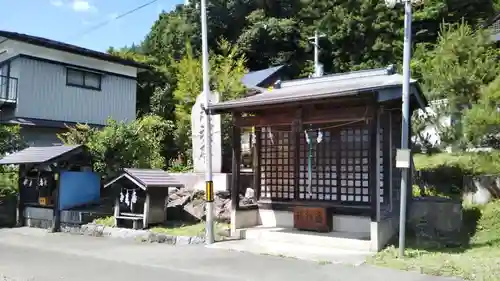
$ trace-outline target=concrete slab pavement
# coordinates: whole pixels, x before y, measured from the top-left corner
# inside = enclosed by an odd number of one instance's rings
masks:
[[[0,274],[16,281],[26,280],[39,281],[67,280],[74,281],[94,281],[118,279],[122,281],[153,280],[185,280],[224,281],[253,280],[266,281],[287,280],[291,281],[306,280],[311,281],[315,280],[388,281],[443,281],[452,279],[428,276],[420,274],[373,267],[365,265],[356,267],[336,264],[323,264],[265,255],[259,255],[216,249],[193,245],[189,246],[170,246],[166,245],[137,243],[125,240],[89,237],[64,234],[50,234],[43,230],[24,228],[16,229],[0,229]]]

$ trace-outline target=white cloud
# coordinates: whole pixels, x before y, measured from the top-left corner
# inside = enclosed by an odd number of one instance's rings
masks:
[[[59,0],[51,0],[50,3],[52,5],[58,7],[62,6],[64,4],[63,1]]]
[[[97,8],[87,1],[83,0],[73,0],[72,4],[71,5],[72,9],[76,12],[87,12],[96,11],[97,9]]]

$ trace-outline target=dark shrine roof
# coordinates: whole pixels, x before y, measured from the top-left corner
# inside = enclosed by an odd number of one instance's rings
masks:
[[[78,152],[85,147],[82,145],[61,145],[59,146],[37,147],[29,147],[25,149],[15,153],[6,156],[0,160],[0,165],[19,164],[36,164],[47,163],[56,160],[56,159],[69,153]]]
[[[106,184],[105,187],[107,187],[111,185],[120,179],[126,177],[137,185],[146,190],[149,187],[181,187],[184,185],[178,181],[176,177],[171,175],[167,172],[160,169],[146,169],[124,168],[122,174]]]
[[[401,87],[403,79],[402,75],[396,73],[393,65],[386,68],[350,72],[341,74],[327,75],[315,78],[299,79],[282,82],[280,88],[264,91],[256,95],[210,105],[211,112],[215,114],[237,110],[242,110],[260,106],[286,104],[287,103],[318,100],[329,98],[348,96],[352,96],[388,88],[394,88]],[[421,90],[415,80],[411,80],[412,87],[415,87],[417,92],[421,95]]]

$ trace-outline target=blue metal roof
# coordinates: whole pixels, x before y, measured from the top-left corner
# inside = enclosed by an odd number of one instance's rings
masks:
[[[249,88],[259,87],[261,83],[271,76],[284,67],[284,65],[279,65],[281,66],[277,66],[261,70],[250,72],[245,75],[244,76],[241,80],[242,84]]]

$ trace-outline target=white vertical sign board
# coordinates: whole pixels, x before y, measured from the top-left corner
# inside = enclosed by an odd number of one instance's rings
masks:
[[[205,153],[207,153],[205,146],[205,121],[206,115],[203,109],[204,99],[203,93],[197,96],[196,101],[192,109],[191,118],[192,140],[192,152],[194,171],[197,172],[205,172]],[[211,120],[212,160],[212,173],[220,173],[222,168],[222,149],[221,126],[221,115],[212,115]],[[211,93],[209,98],[212,104],[219,102],[219,95],[216,93]]]

